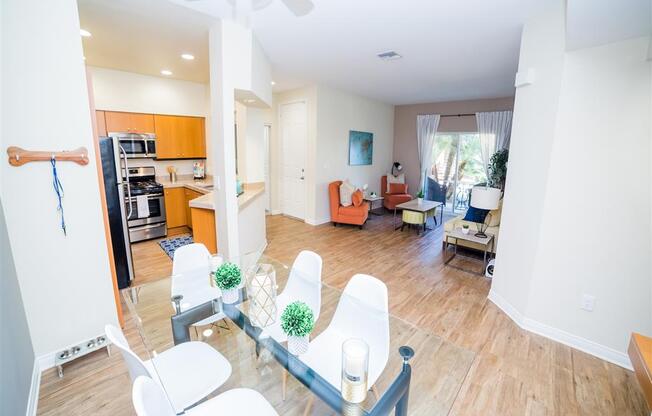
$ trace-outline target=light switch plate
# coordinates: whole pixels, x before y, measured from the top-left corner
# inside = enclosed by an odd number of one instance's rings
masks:
[[[595,297],[591,295],[585,294],[582,295],[581,304],[581,309],[591,312],[594,310],[595,302]]]

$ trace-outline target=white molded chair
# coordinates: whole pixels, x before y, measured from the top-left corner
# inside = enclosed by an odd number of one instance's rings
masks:
[[[221,293],[219,288],[211,286],[210,282],[211,262],[211,255],[205,246],[200,243],[194,243],[177,248],[174,254],[171,284],[171,296],[182,295],[181,310],[183,311],[220,297]],[[195,328],[198,326],[208,325],[225,318],[224,314],[220,312],[194,324]],[[172,306],[174,309],[174,302]]]
[[[232,369],[228,360],[210,345],[202,342],[188,342],[180,344],[158,354],[150,360],[143,361],[131,350],[127,341],[120,329],[112,325],[105,325],[105,332],[109,341],[119,349],[127,365],[131,379],[135,381],[138,377],[143,376],[156,380],[165,390],[176,413],[180,413],[185,409],[195,404],[224,384],[231,374]]]
[[[322,269],[322,258],[317,254],[311,251],[304,250],[299,253],[293,264],[285,287],[282,293],[277,296],[276,304],[277,306],[277,314],[275,323],[269,326],[264,328],[264,332],[270,336],[279,343],[287,341],[287,336],[282,329],[280,323],[280,317],[287,305],[295,301],[301,301],[305,303],[312,309],[315,321],[318,319],[321,307],[321,291],[322,283],[321,279]]]
[[[361,274],[355,274],[346,286],[340,299],[332,320],[326,329],[310,342],[308,352],[298,357],[337,389],[341,389],[341,373],[342,345],[348,338],[359,338],[365,341],[369,347],[369,362],[368,385],[379,398],[374,385],[388,362],[390,342],[387,287],[383,282],[372,276]],[[314,398],[311,394],[306,414]]]
[[[220,394],[188,410],[183,414],[193,416],[212,415],[236,415],[279,416],[266,399],[257,391],[245,388],[236,388]],[[170,404],[161,386],[148,377],[140,376],[134,381],[132,392],[132,398],[135,409],[138,416],[176,416],[175,410]]]

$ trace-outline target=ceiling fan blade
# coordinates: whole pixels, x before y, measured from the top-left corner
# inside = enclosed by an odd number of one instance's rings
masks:
[[[311,0],[281,0],[285,5],[291,12],[297,16],[303,16],[309,13],[315,7]]]

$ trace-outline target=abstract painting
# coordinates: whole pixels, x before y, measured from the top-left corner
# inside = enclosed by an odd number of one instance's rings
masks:
[[[373,133],[356,131],[351,130],[349,133],[349,165],[353,166],[364,165],[371,165],[373,157]]]

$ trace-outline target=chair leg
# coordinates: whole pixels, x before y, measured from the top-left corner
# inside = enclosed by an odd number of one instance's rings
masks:
[[[359,224],[359,229],[362,230],[363,228],[363,224],[361,224],[360,226]]]
[[[333,222],[333,226],[336,227],[337,225],[337,223],[335,222]]]
[[[309,415],[311,410],[314,403],[314,396],[311,392],[310,395],[310,396],[306,405],[303,416],[307,416]]]
[[[375,397],[376,401],[379,401],[380,397],[377,387],[374,384],[371,388],[372,391]]]
[[[286,397],[287,382],[288,374],[287,370],[283,369],[282,370],[282,400],[285,401]]]

